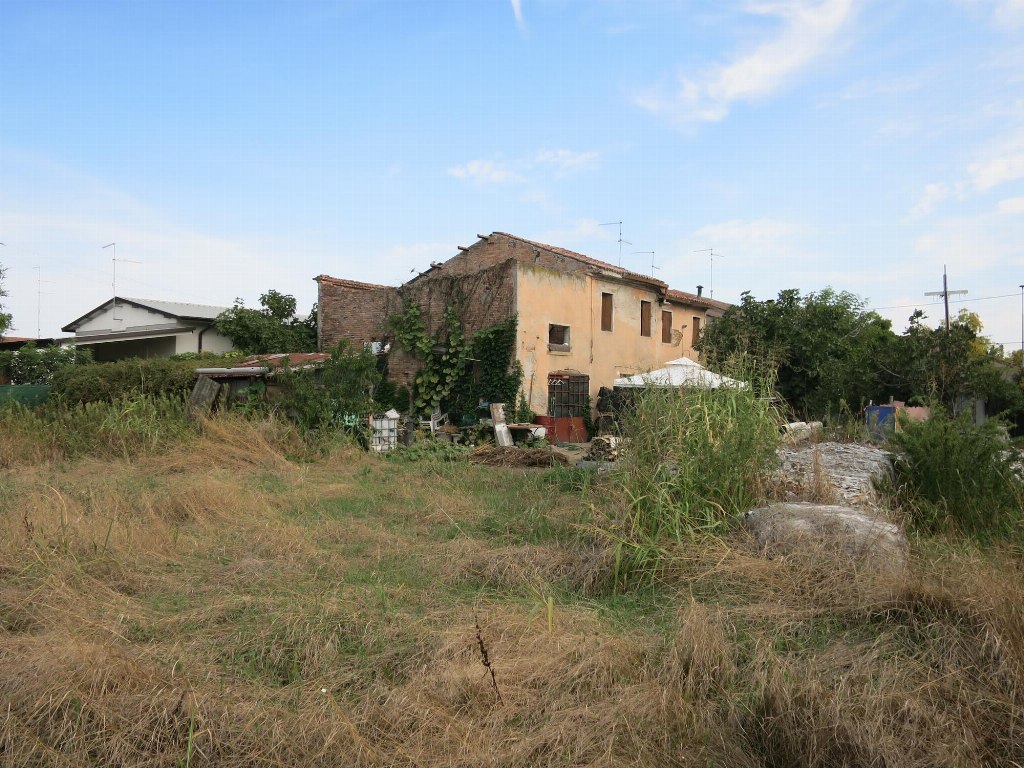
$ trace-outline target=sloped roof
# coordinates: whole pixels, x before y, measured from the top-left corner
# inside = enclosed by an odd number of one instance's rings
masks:
[[[63,332],[74,332],[79,324],[94,315],[113,305],[115,300],[120,303],[125,303],[158,312],[174,319],[213,321],[219,315],[231,307],[170,301],[145,299],[117,296],[99,305],[62,328]]]
[[[501,235],[576,261],[597,268],[615,273],[625,278],[667,288],[667,284],[661,280],[627,270],[621,267],[566,249],[530,240],[513,234],[502,232],[496,232],[492,234]]]
[[[322,274],[313,279],[316,281],[340,287],[358,290],[369,290],[389,287],[382,285],[362,282],[334,277],[324,274]]]
[[[725,310],[733,306],[728,303],[715,300],[708,297],[698,295],[673,289],[668,289],[667,296],[669,300],[694,306]]]
[[[213,319],[232,307],[170,301],[125,297],[125,300],[141,306],[151,308],[169,315],[185,318]]]

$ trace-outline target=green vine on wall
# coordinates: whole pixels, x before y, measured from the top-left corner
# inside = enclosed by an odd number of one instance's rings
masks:
[[[461,315],[457,301],[449,304],[444,313],[442,325],[436,337],[430,337],[418,303],[410,302],[402,313],[391,316],[390,323],[397,343],[424,364],[415,379],[415,408],[422,413],[444,408],[453,420],[474,420],[480,402],[499,402],[514,403],[522,381],[522,369],[515,360],[516,317],[511,318],[481,331],[467,341],[461,323]]]

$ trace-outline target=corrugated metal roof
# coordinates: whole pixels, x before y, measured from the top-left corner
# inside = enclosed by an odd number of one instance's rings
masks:
[[[151,308],[169,315],[191,318],[199,318],[212,320],[232,307],[149,299],[122,297],[126,300],[142,306]]]

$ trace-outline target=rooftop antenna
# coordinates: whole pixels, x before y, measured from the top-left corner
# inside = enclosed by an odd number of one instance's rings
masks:
[[[713,299],[713,269],[714,259],[716,256],[720,258],[725,257],[721,254],[715,254],[713,248],[699,249],[692,252],[700,252],[709,253],[710,266],[709,287],[709,297]]]
[[[949,295],[964,295],[969,292],[966,290],[948,290],[947,276],[946,269],[946,265],[944,265],[943,272],[943,290],[935,292],[925,292],[926,296],[943,296],[945,315],[945,328],[947,332],[950,326],[949,307]]]
[[[41,335],[41,309],[42,283],[51,283],[54,281],[44,280],[41,277],[41,267],[37,265],[34,268],[37,272],[37,340],[42,338]]]
[[[601,226],[607,226],[618,225],[618,247],[619,253],[618,262],[618,266],[622,266],[622,245],[625,244],[633,245],[630,241],[623,240],[622,235],[622,221],[615,222],[610,222],[598,225]]]
[[[646,254],[651,255],[651,276],[653,279],[655,270],[659,270],[662,268],[655,265],[655,259],[654,257],[655,251],[651,251],[633,252],[634,255],[639,254]]]
[[[112,287],[113,293],[112,316],[112,320],[120,320],[116,316],[116,300],[117,296],[116,283],[116,266],[119,260],[125,263],[133,263],[138,264],[142,262],[132,260],[122,259],[117,259],[116,254],[116,241],[103,246],[103,249],[112,248]]]

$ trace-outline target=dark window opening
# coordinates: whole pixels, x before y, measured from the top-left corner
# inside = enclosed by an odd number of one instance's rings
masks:
[[[651,336],[652,305],[651,302],[645,301],[641,301],[641,336],[647,337]]]
[[[662,311],[661,315],[662,329],[662,343],[672,344],[672,312],[668,311]]]
[[[607,293],[602,293],[602,298],[601,331],[612,331],[613,315],[613,294]]]
[[[589,394],[589,376],[577,373],[561,372],[555,372],[548,375],[548,415],[554,417],[583,417],[586,411]]]
[[[568,326],[553,324],[549,324],[548,347],[550,351],[570,351],[570,327]]]

